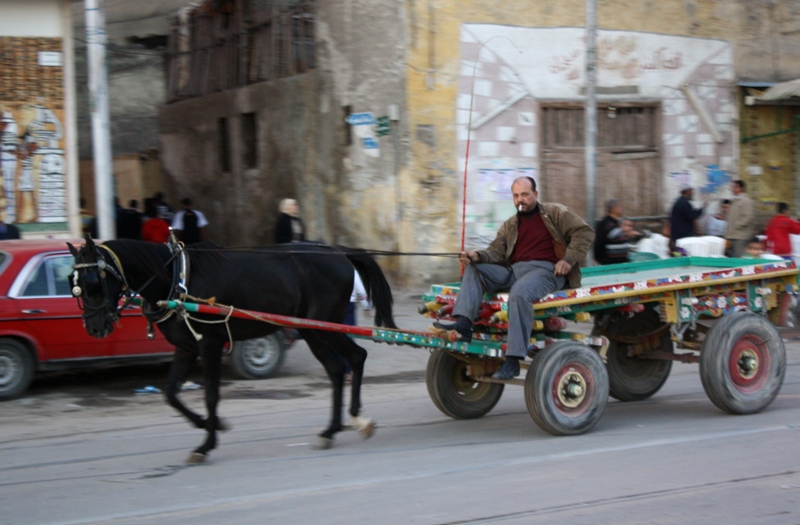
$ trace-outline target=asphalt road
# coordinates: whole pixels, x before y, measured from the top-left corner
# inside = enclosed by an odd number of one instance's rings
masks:
[[[291,349],[280,377],[262,381],[241,381],[225,375],[221,413],[233,426],[205,465],[188,467],[182,461],[204,439],[155,394],[134,394],[136,388],[164,383],[165,366],[130,367],[38,379],[27,397],[0,405],[0,524],[117,524],[384,523],[441,524],[484,523],[586,523],[799,524],[800,516],[800,342],[787,332],[788,370],[780,395],[763,413],[733,417],[720,411],[704,395],[696,365],[676,364],[664,388],[649,400],[630,404],[610,401],[602,419],[589,434],[556,438],[540,430],[528,415],[520,387],[508,387],[496,408],[483,419],[455,421],[441,414],[429,399],[424,380],[427,350],[363,343],[370,353],[363,395],[365,414],[379,421],[375,437],[365,442],[353,431],[340,433],[332,450],[320,451],[310,447],[329,419],[330,392],[325,374],[301,342]],[[417,330],[428,323],[414,312],[418,302],[405,293],[397,297],[397,324]],[[182,393],[191,406],[202,410],[202,389]]]

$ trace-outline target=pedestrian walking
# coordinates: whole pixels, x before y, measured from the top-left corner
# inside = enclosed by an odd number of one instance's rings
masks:
[[[204,228],[209,224],[203,213],[198,210],[192,208],[192,201],[188,198],[184,198],[181,202],[183,209],[177,212],[173,219],[172,228],[175,232],[177,239],[187,245],[196,243],[204,240]]]

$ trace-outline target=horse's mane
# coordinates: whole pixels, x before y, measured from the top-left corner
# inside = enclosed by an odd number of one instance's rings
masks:
[[[123,266],[123,271],[129,271],[129,267],[136,266],[144,273],[158,276],[170,282],[172,275],[172,266],[165,263],[171,258],[171,253],[165,244],[131,240],[121,239],[102,243],[116,254]]]

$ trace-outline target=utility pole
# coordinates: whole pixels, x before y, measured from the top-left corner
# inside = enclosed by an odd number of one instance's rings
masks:
[[[596,189],[597,155],[597,112],[596,95],[597,73],[596,68],[597,64],[596,47],[596,0],[586,0],[586,90],[585,113],[585,166],[586,188],[586,221],[593,226],[596,219]]]
[[[106,45],[107,39],[104,14],[100,5],[104,0],[85,0],[85,13],[87,40],[87,58],[89,77],[89,84],[94,162],[94,175],[98,237],[104,240],[114,239],[116,230],[113,206],[113,187],[108,95],[108,87],[106,63]]]

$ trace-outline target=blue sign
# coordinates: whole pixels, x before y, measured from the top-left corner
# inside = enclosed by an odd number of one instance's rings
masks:
[[[379,145],[375,138],[363,138],[362,140],[362,144],[365,149],[378,149]]]
[[[344,119],[350,124],[353,125],[372,125],[377,124],[373,114],[370,112],[365,112],[363,113],[357,113],[351,114]]]

